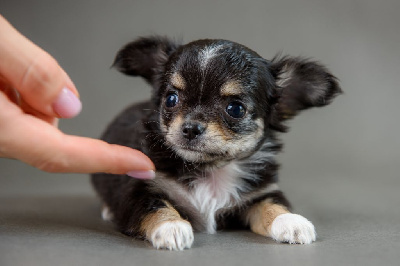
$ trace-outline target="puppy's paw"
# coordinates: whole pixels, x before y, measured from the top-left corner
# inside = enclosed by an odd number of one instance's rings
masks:
[[[106,221],[112,221],[114,218],[113,214],[109,208],[108,206],[104,205],[103,205],[101,213],[102,217],[103,220]]]
[[[190,248],[194,240],[193,231],[192,227],[189,222],[185,221],[181,221],[170,221],[164,222],[157,227],[151,235],[149,240],[155,248],[160,249],[178,250],[182,250],[186,248]]]
[[[300,215],[289,213],[285,213],[287,214],[282,214],[275,218],[272,224],[271,229],[271,237],[277,241],[282,242],[293,244],[309,244],[316,240],[316,234],[314,226],[309,220]]]

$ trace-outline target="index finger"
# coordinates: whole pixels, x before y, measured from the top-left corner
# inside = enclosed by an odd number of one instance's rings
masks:
[[[65,172],[86,173],[103,172],[117,174],[129,174],[133,176],[138,173],[137,177],[148,178],[154,178],[154,165],[148,157],[139,151],[130,148],[117,145],[109,144],[104,141],[82,137],[66,135],[56,128],[41,120],[29,115],[24,114],[19,108],[7,100],[6,96],[0,92],[0,105],[5,111],[0,113],[0,126],[2,130],[0,136],[0,154],[23,161],[35,167],[48,172]]]

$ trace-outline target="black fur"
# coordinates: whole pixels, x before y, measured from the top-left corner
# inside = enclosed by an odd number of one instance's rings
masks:
[[[280,151],[282,146],[276,138],[276,133],[286,131],[285,120],[292,117],[302,110],[315,106],[319,107],[328,104],[341,90],[334,76],[318,63],[300,58],[284,57],[266,60],[248,48],[233,42],[222,40],[200,40],[184,45],[179,45],[164,37],[150,37],[139,39],[126,45],[117,54],[114,65],[118,70],[128,75],[141,76],[153,86],[154,92],[150,101],[134,105],[125,110],[111,123],[102,137],[105,141],[130,147],[143,151],[155,162],[158,176],[152,181],[137,180],[124,175],[94,174],[92,178],[93,184],[101,198],[114,214],[114,221],[122,233],[135,236],[144,237],[139,229],[141,222],[145,216],[155,210],[165,207],[164,200],[170,202],[174,208],[198,230],[207,230],[201,219],[201,214],[171,196],[172,191],[168,191],[158,184],[157,180],[172,180],[181,185],[181,189],[189,191],[194,190],[197,181],[207,177],[204,173],[233,162],[238,163],[243,171],[251,172],[253,178],[243,177],[242,183],[243,187],[236,189],[242,199],[231,207],[219,210],[215,213],[218,229],[234,226],[245,226],[244,215],[247,209],[254,204],[266,198],[271,198],[275,203],[290,207],[288,201],[280,191],[261,192],[270,185],[277,182],[278,164],[273,157],[266,160],[255,160],[257,154],[275,154]],[[255,121],[263,121],[262,132],[253,146],[232,154],[230,150],[224,152],[205,150],[214,160],[194,161],[186,159],[174,149],[162,128],[161,124],[169,128],[178,115],[189,121],[206,124],[211,121],[219,125],[222,133],[231,138],[233,143],[242,137],[253,135],[260,126]],[[222,85],[231,80],[238,81],[244,93],[230,97],[222,97],[218,94]],[[242,119],[232,118],[223,111],[230,102],[244,103],[247,115]],[[183,92],[176,89],[170,84],[171,74],[178,72],[184,77],[186,85]],[[207,64],[202,65],[199,55],[207,47],[218,48],[217,56],[208,58]],[[164,103],[168,93],[179,93],[179,102],[177,107],[165,108]],[[179,139],[184,147],[198,147],[203,138],[188,141]]]

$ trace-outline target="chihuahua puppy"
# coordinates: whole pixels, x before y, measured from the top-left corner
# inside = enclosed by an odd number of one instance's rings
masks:
[[[109,125],[102,138],[109,143],[124,145],[142,151],[152,159],[156,166],[156,178],[151,180],[138,180],[125,175],[96,174],[92,175],[92,182],[104,204],[103,218],[114,222],[123,234],[149,240],[156,249],[182,250],[191,247],[194,239],[193,230],[213,233],[222,228],[249,228],[254,232],[280,242],[308,244],[316,240],[316,233],[312,223],[300,215],[291,213],[290,204],[278,187],[278,164],[275,157],[282,147],[275,134],[287,131],[284,122],[304,109],[327,105],[341,90],[335,77],[321,64],[301,58],[278,56],[271,60],[267,60],[245,46],[226,40],[200,40],[181,45],[167,38],[154,36],[138,39],[124,46],[117,54],[114,65],[122,73],[133,76],[140,76],[153,86],[153,96],[149,101],[133,105],[125,110]]]

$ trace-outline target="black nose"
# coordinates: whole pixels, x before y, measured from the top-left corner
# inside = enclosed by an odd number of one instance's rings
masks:
[[[196,122],[185,122],[182,127],[182,130],[183,136],[189,140],[192,140],[196,138],[204,132],[205,128],[205,126],[200,123]]]

